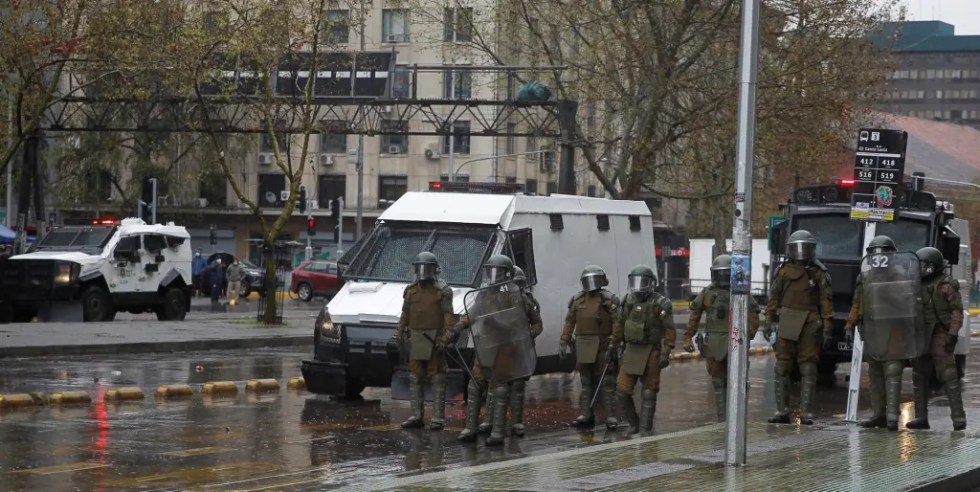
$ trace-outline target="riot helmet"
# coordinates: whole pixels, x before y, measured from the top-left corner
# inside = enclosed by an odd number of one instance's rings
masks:
[[[597,291],[608,284],[605,272],[601,267],[594,265],[588,265],[583,271],[580,278],[582,285],[584,291],[591,292]]]
[[[412,263],[417,280],[422,282],[431,281],[435,279],[440,270],[438,261],[435,255],[427,251],[423,251],[416,256]]]
[[[657,279],[653,271],[649,266],[640,264],[634,267],[628,275],[628,288],[630,292],[646,294],[652,292],[656,283]]]
[[[926,247],[919,249],[916,253],[920,263],[920,273],[923,278],[929,278],[942,272],[945,266],[945,260],[941,252],[937,249],[933,247]]]
[[[511,279],[515,268],[512,260],[506,256],[501,254],[497,254],[490,257],[483,266],[483,279],[484,283],[490,285],[504,282]]]
[[[786,253],[789,258],[796,262],[807,262],[815,258],[816,254],[816,239],[811,233],[805,230],[799,230],[792,233],[789,237],[786,244]]]
[[[513,273],[513,279],[516,284],[523,289],[527,287],[527,279],[523,269],[517,266],[514,266]]]
[[[894,241],[889,236],[883,235],[877,235],[869,243],[866,249],[866,254],[874,254],[891,253],[896,251],[896,246]]]
[[[710,275],[712,283],[717,286],[724,287],[730,286],[731,278],[731,264],[732,260],[730,255],[726,254],[723,254],[718,256],[714,259],[710,268]]]

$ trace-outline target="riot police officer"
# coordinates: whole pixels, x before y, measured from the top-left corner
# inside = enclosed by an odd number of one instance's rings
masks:
[[[817,365],[822,345],[831,342],[833,309],[829,274],[825,266],[815,258],[817,245],[815,237],[806,230],[798,230],[789,236],[786,246],[788,261],[782,264],[775,273],[766,310],[765,336],[768,340],[775,330],[777,334],[776,350],[777,360],[775,371],[775,391],[777,410],[774,416],[769,419],[770,423],[790,423],[789,398],[789,377],[794,361],[798,362],[801,374],[800,423],[806,425],[812,425],[814,419],[813,404],[817,375]]]
[[[405,347],[407,336],[409,356],[410,393],[412,416],[401,424],[404,429],[423,427],[424,399],[423,383],[431,384],[433,397],[430,430],[440,430],[444,427],[447,372],[445,353],[447,331],[454,322],[452,289],[438,278],[440,268],[437,258],[430,252],[425,251],[418,254],[413,261],[416,280],[404,290],[402,311],[394,342],[400,347]]]
[[[731,255],[723,254],[715,258],[710,269],[711,275],[711,285],[701,291],[690,305],[690,315],[685,334],[684,349],[688,352],[694,352],[693,338],[699,328],[702,313],[707,313],[705,340],[700,348],[701,355],[705,360],[708,373],[711,379],[715,395],[717,416],[718,421],[724,421],[726,417],[726,409],[728,370],[727,357],[729,350],[730,333],[729,329],[731,270]],[[752,340],[758,331],[760,308],[754,299],[749,295],[748,340]]]
[[[540,305],[529,288],[525,272],[519,267],[515,266],[513,280],[521,289],[524,297],[524,304],[527,314],[532,340],[537,338],[543,331],[543,325],[540,313]],[[528,378],[523,378],[511,382],[510,419],[507,426],[513,435],[520,437],[524,437],[524,420],[525,386]]]
[[[603,371],[606,367],[608,341],[614,325],[618,322],[619,302],[616,296],[603,288],[609,284],[604,270],[597,265],[589,265],[583,271],[580,277],[582,290],[573,296],[569,302],[559,346],[559,354],[563,357],[568,353],[573,334],[575,335],[575,349],[581,385],[580,404],[580,414],[571,425],[582,428],[593,427],[595,420],[591,406],[596,384],[602,379],[602,388],[597,389],[602,393],[607,416],[606,429],[613,430],[619,425],[614,410],[615,388],[612,377],[602,378]]]
[[[484,395],[487,395],[487,415],[486,420],[490,428],[490,437],[485,441],[489,447],[503,444],[507,422],[507,408],[510,403],[512,414],[522,410],[523,400],[523,377],[520,381],[521,402],[519,408],[513,404],[513,392],[518,381],[511,380],[497,383],[491,387],[483,374],[482,368],[495,363],[507,363],[509,359],[483,361],[479,360],[480,349],[474,359],[468,391],[467,411],[464,429],[458,437],[459,442],[475,442],[478,433],[477,422]],[[539,334],[541,323],[539,313],[523,302],[524,294],[514,279],[515,266],[509,257],[498,254],[489,258],[483,269],[483,280],[484,288],[476,292],[474,296],[467,295],[467,303],[471,308],[475,303],[478,308],[493,305],[492,311],[504,311],[515,307],[514,296],[518,296],[516,305],[523,308],[532,337],[536,335],[533,327],[536,323]],[[449,343],[456,343],[462,330],[471,327],[471,319],[465,315],[449,333]],[[502,322],[508,322],[504,315]],[[512,430],[513,424],[506,428]]]
[[[902,347],[897,347],[890,352],[885,346],[879,349],[874,346],[879,336],[884,334],[882,328],[890,328],[893,332],[898,320],[893,319],[893,326],[886,326],[876,319],[885,313],[877,312],[879,303],[873,303],[870,308],[863,303],[865,290],[872,291],[886,280],[890,280],[897,276],[917,275],[917,272],[897,271],[902,268],[899,261],[883,261],[882,258],[894,259],[891,255],[897,251],[894,241],[889,236],[879,235],[870,240],[866,250],[867,255],[862,263],[862,270],[857,279],[851,308],[845,326],[845,341],[852,342],[855,325],[862,321],[862,337],[868,344],[864,353],[864,361],[868,363],[869,371],[869,390],[872,407],[872,415],[869,419],[859,422],[860,426],[870,428],[885,427],[895,432],[898,428],[898,420],[902,374],[904,370],[905,360],[901,358]],[[899,306],[884,306],[885,309],[894,309]],[[896,282],[890,282],[893,290]],[[908,296],[915,295],[909,290]]]
[[[625,340],[617,382],[617,394],[621,413],[629,424],[629,433],[651,432],[660,383],[660,372],[669,365],[669,357],[676,341],[676,329],[673,323],[672,303],[665,297],[653,291],[656,280],[653,270],[648,265],[638,265],[632,269],[628,277],[628,293],[623,301],[620,315],[609,342],[610,348],[608,357],[610,361]],[[633,400],[633,391],[638,379],[642,382],[641,411],[638,417]]]
[[[913,381],[916,418],[907,423],[906,427],[912,429],[929,429],[927,410],[929,391],[929,375],[933,369],[943,385],[949,404],[954,430],[964,430],[967,424],[962,399],[962,384],[957,374],[954,353],[963,320],[962,316],[963,308],[957,280],[945,273],[945,261],[941,252],[933,247],[926,247],[916,251],[919,258],[923,285],[923,310],[926,332],[931,335],[928,354],[913,362]]]

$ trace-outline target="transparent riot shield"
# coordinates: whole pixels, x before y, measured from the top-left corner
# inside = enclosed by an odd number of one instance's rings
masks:
[[[868,255],[863,258],[861,266],[861,295],[862,311],[861,334],[865,344],[864,353],[877,360],[895,360],[913,358],[924,354],[928,347],[929,335],[925,330],[922,307],[922,292],[918,258],[913,252],[895,252]]]
[[[516,283],[500,283],[474,290],[466,294],[464,298],[465,311],[469,321],[476,357],[484,378],[492,384],[503,383],[533,375],[535,368],[536,356],[530,333],[528,320],[521,291]]]

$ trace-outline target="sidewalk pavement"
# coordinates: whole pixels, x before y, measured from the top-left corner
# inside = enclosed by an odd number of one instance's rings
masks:
[[[615,491],[675,490],[680,491],[752,491],[935,490],[948,491],[973,489],[980,479],[980,469],[975,457],[980,450],[980,437],[972,433],[940,431],[890,432],[883,430],[867,430],[841,423],[809,427],[749,423],[747,467],[729,467],[724,465],[725,424],[715,424],[675,433],[629,440],[512,460],[418,475],[362,483],[342,490],[428,490]]]

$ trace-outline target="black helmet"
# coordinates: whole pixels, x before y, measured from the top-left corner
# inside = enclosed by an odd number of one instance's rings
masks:
[[[866,254],[876,254],[887,253],[896,251],[896,244],[889,236],[883,235],[877,235],[869,243],[866,249]]]
[[[725,287],[730,286],[731,276],[731,264],[732,260],[730,255],[726,254],[723,254],[718,256],[714,259],[710,268],[710,274],[712,283],[718,286]]]
[[[916,253],[920,263],[920,275],[925,278],[931,277],[943,271],[945,264],[945,260],[941,252],[937,249],[933,247],[926,247],[919,249]]]
[[[652,291],[657,282],[657,278],[653,271],[649,266],[640,264],[634,267],[628,275],[628,289],[632,292],[648,293]]]
[[[605,272],[601,267],[594,265],[588,265],[583,271],[580,278],[582,284],[583,290],[590,292],[597,291],[608,284]]]
[[[514,263],[508,256],[497,254],[490,257],[483,266],[483,281],[487,284],[497,284],[511,279],[514,271]]]
[[[519,287],[523,288],[527,287],[527,279],[523,269],[517,266],[514,266],[513,273],[513,277],[512,277],[514,281]]]
[[[798,230],[790,235],[787,241],[786,247],[787,255],[791,260],[799,262],[805,262],[811,260],[815,257],[816,247],[817,243],[815,237],[809,232],[805,230]]]
[[[435,255],[428,251],[424,251],[416,255],[412,263],[418,281],[427,281],[435,279],[440,270],[438,261]]]

